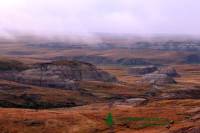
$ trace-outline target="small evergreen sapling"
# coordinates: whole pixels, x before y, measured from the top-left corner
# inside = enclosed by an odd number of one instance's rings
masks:
[[[106,121],[106,124],[110,127],[114,126],[113,125],[113,117],[111,112],[109,113],[108,114],[105,121]]]

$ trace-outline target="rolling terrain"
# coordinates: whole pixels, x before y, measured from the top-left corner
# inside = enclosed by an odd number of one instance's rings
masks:
[[[92,39],[81,41],[68,40],[63,42],[40,40],[30,38],[27,40],[3,41],[0,45],[0,131],[4,133],[102,133],[200,133],[200,57],[199,42],[198,38],[152,38],[120,37],[106,36],[100,35],[100,42]]]

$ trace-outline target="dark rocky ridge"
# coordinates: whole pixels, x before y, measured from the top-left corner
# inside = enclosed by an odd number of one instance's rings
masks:
[[[200,97],[200,89],[198,88],[182,88],[184,89],[176,90],[172,91],[163,93],[159,96],[159,99],[199,99]]]
[[[157,64],[152,61],[146,59],[140,58],[123,58],[116,60],[116,64],[127,65],[159,65]]]
[[[129,68],[128,72],[131,74],[136,75],[142,75],[151,73],[156,71],[158,68],[154,66],[141,66],[139,67],[133,67]]]
[[[161,59],[156,57],[151,59],[149,59],[145,57],[135,58],[137,57],[126,57],[114,59],[112,57],[96,55],[90,55],[72,56],[57,56],[49,59],[56,60],[72,60],[87,62],[94,64],[106,64],[123,65],[152,65],[161,66],[165,64],[183,63],[190,64],[199,64],[200,62],[200,55],[198,52],[192,51],[188,52],[190,51],[184,52],[186,51],[179,52],[181,51],[176,51],[178,57],[172,58],[167,58]],[[166,52],[168,51],[163,51]]]
[[[196,54],[192,54],[187,56],[183,59],[183,63],[193,64],[197,63],[200,63],[200,55]]]
[[[102,56],[98,56],[93,55],[89,56],[77,56],[71,57],[59,56],[52,59],[55,60],[65,60],[78,61],[88,62],[94,64],[103,64],[120,65],[161,65],[156,62],[152,60],[149,60],[141,58],[122,58],[115,60],[111,58]]]
[[[6,59],[8,60],[0,60],[0,72],[7,71],[22,71],[29,68],[27,67],[29,66],[27,66],[20,62],[15,60],[10,60]]]

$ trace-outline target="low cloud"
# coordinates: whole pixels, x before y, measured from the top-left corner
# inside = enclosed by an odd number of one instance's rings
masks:
[[[143,34],[157,34],[161,33],[170,34],[200,34],[199,27],[200,29],[200,16],[199,18],[200,9],[198,6],[200,2],[199,0],[72,0],[23,0],[9,0],[3,1],[0,1],[0,34],[6,36],[15,33],[22,34],[33,34],[47,36],[60,36],[72,34],[80,34],[91,35],[95,32],[112,33],[120,33]]]

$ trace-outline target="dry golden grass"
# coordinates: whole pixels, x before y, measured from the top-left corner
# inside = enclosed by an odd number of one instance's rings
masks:
[[[64,106],[65,104],[63,103],[72,102],[79,104],[82,103],[88,104],[94,102],[94,97],[86,96],[82,96],[80,92],[76,91],[49,88],[33,86],[29,85],[25,85],[17,83],[10,81],[0,80],[0,100],[2,105],[5,102],[11,103],[22,106],[26,106],[26,104],[31,102],[38,103],[39,108],[43,108],[44,107],[40,107],[39,103],[43,103],[47,105],[49,104],[52,105],[60,104]],[[25,101],[28,100],[27,98],[32,99],[29,101]],[[36,99],[33,97],[37,97],[37,99]]]
[[[154,101],[140,107],[134,107],[130,105],[115,105],[111,108],[109,108],[108,103],[105,103],[105,99],[111,98],[114,96],[119,96],[134,97],[147,91],[151,86],[145,85],[141,86],[136,84],[136,81],[140,79],[140,77],[128,75],[127,67],[115,66],[98,66],[102,69],[116,76],[124,84],[108,84],[100,82],[83,82],[82,84],[83,90],[87,91],[95,97],[83,96],[75,91],[37,87],[33,86],[28,86],[31,88],[25,93],[30,94],[34,94],[42,96],[40,100],[54,103],[73,99],[81,101],[85,101],[93,104],[85,106],[71,108],[67,108],[39,110],[17,109],[0,108],[0,132],[3,133],[99,133],[107,133],[112,131],[105,123],[105,118],[108,113],[112,111],[114,118],[127,117],[146,117],[165,118],[176,121],[175,122],[170,129],[163,127],[149,127],[141,129],[130,128],[135,124],[131,123],[129,126],[125,125],[115,125],[113,130],[117,133],[166,133],[183,127],[194,126],[200,127],[200,120],[192,121],[185,118],[186,116],[179,114],[183,114],[189,110],[200,106],[200,100],[189,99],[181,100],[170,100]],[[0,45],[0,55],[3,55],[7,57],[0,57],[0,60],[16,59],[25,63],[30,64],[44,61],[48,61],[48,59],[58,56],[70,56],[93,55],[98,55],[114,59],[125,58],[136,58],[155,59],[159,61],[172,59],[180,62],[180,58],[189,54],[192,52],[158,51],[154,50],[139,50],[135,51],[122,49],[108,50],[103,51],[79,49],[58,50],[40,49],[28,49],[23,45],[9,44],[7,45]],[[179,65],[173,65],[181,76],[175,79],[179,84],[162,87],[167,90],[165,91],[176,90],[183,87],[192,86],[200,86],[200,65],[189,65],[181,64]],[[18,96],[26,92],[19,87],[11,88],[9,94]],[[18,55],[15,57],[12,55],[6,56],[11,51],[27,51],[31,53],[30,55]],[[0,84],[21,86],[17,83],[11,82],[3,80],[0,80]],[[99,98],[101,103],[94,103],[96,99],[94,97]],[[1,100],[7,100],[5,96],[1,94]],[[11,100],[18,102],[22,102],[12,98]]]
[[[200,84],[200,65],[195,65],[184,64],[180,65],[176,65],[174,66],[178,72],[178,73],[182,76],[176,79],[179,84],[188,85],[190,85],[195,86],[195,85],[199,86]]]
[[[146,106],[140,107],[136,107],[120,105],[114,105],[112,109],[108,109],[108,105],[104,104],[97,104],[86,106],[73,108],[69,109],[37,110],[12,109],[6,109],[0,108],[0,124],[1,122],[0,128],[2,132],[15,133],[63,133],[92,133],[97,132],[106,133],[111,130],[105,123],[105,118],[108,112],[112,112],[114,120],[115,119],[126,117],[132,117],[155,118],[164,118],[175,121],[169,130],[163,126],[149,127],[138,129],[131,128],[133,123],[129,123],[129,126],[123,125],[117,125],[119,124],[114,125],[113,130],[117,133],[147,133],[145,132],[152,133],[162,133],[170,131],[186,126],[200,126],[200,121],[195,121],[193,122],[187,119],[186,119],[184,115],[178,115],[183,114],[189,109],[193,108],[193,103],[197,101],[187,100],[183,101],[164,101],[158,102],[161,104],[155,103],[155,105],[161,105],[159,106],[155,106],[152,104]],[[185,106],[185,102],[187,102],[187,106]],[[174,106],[176,103],[176,107]]]
[[[101,69],[110,73],[114,75],[119,79],[117,80],[130,84],[135,84],[136,82],[136,81],[140,80],[140,77],[131,75],[128,73],[128,67],[116,66],[100,66]]]

